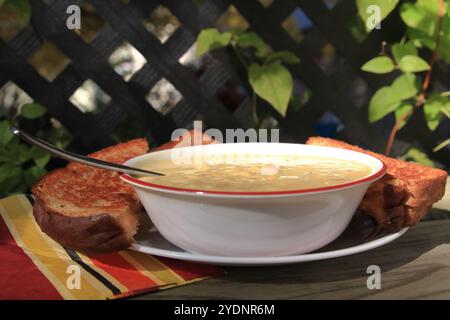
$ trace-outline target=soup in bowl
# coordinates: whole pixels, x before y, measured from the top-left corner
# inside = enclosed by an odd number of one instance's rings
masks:
[[[376,158],[359,152],[328,147],[295,144],[261,143],[239,143],[235,144],[217,144],[180,148],[149,153],[129,160],[124,164],[163,173],[164,176],[133,177],[125,174],[120,177],[132,185],[155,226],[166,239],[183,249],[193,253],[212,255],[244,257],[263,257],[299,254],[313,251],[328,244],[340,235],[348,225],[359,203],[370,184],[383,176],[385,169],[384,164]]]

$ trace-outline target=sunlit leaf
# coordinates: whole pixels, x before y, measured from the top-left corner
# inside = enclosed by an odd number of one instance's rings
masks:
[[[437,95],[433,95],[428,98],[423,107],[424,112],[427,124],[430,130],[434,131],[438,127],[440,122],[443,117],[442,109],[448,108],[450,105],[448,98]]]
[[[406,124],[412,113],[413,108],[412,104],[406,103],[402,103],[395,111],[395,115],[399,130]]]
[[[369,29],[366,23],[373,13],[372,11],[367,9],[373,8],[370,6],[377,6],[380,11],[380,22],[388,16],[395,8],[400,0],[356,0],[359,15],[365,23],[367,29]]]
[[[201,55],[212,50],[220,48],[227,46],[230,42],[232,38],[232,33],[228,32],[221,33],[218,29],[214,28],[208,28],[210,29],[205,29],[201,31],[198,37],[196,42],[196,46],[197,54]]]
[[[377,57],[370,60],[364,64],[361,68],[363,71],[375,73],[380,74],[392,72],[394,70],[395,66],[391,58],[384,56],[380,56],[382,57]]]
[[[375,122],[383,118],[400,107],[401,103],[401,99],[395,96],[392,91],[393,91],[391,87],[383,87],[378,90],[373,96],[369,104],[369,122]]]
[[[275,62],[273,63],[263,65],[255,64],[250,65],[249,70],[249,80],[252,87],[256,94],[271,104],[283,117],[286,113],[289,101],[292,94],[293,86],[293,81],[290,72],[283,66],[279,63]]]
[[[406,73],[396,78],[391,86],[392,88],[392,95],[396,97],[397,99],[402,100],[412,98],[418,94],[419,88],[417,81],[417,79],[415,75],[411,73]]]
[[[428,8],[421,5],[418,1],[416,4],[408,3],[403,4],[400,11],[400,15],[402,19],[406,25],[412,28],[417,29],[423,32],[429,36],[434,36],[436,25],[436,14],[432,11],[428,10]],[[436,3],[436,8],[438,8],[437,0],[428,0]]]
[[[417,56],[418,52],[417,53],[417,49],[412,42],[409,42],[405,43],[399,43],[393,44],[391,50],[395,60],[398,64],[402,57],[409,55]]]
[[[434,50],[436,46],[436,34],[437,20],[439,8],[439,0],[419,0],[414,3],[410,3],[408,2],[403,4],[400,11],[402,19],[408,27],[407,33],[409,38],[417,44],[428,47],[429,49]],[[438,57],[444,59],[448,63],[450,63],[450,18],[448,0],[444,4],[444,14],[442,18],[442,27],[440,33],[440,46],[438,50]]]
[[[374,94],[369,104],[369,121],[374,122],[380,120],[390,113],[398,109],[402,105],[402,101],[412,98],[418,93],[418,87],[416,82],[416,78],[414,74],[403,74],[396,79],[391,86],[382,87]]]
[[[412,55],[404,55],[400,60],[398,64],[400,69],[404,72],[420,72],[425,71],[430,69],[430,67],[428,63],[420,57]]]

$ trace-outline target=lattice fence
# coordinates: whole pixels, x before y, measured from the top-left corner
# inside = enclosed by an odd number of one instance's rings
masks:
[[[199,32],[204,28],[218,25],[231,10],[240,14],[240,18],[249,29],[257,32],[274,50],[289,50],[295,52],[303,62],[290,67],[298,89],[312,93],[300,109],[290,108],[284,119],[260,100],[261,106],[280,122],[283,140],[300,142],[316,132],[314,126],[327,110],[337,116],[344,126],[338,137],[382,152],[386,141],[386,128],[393,124],[390,118],[375,127],[367,123],[367,105],[371,92],[384,84],[385,78],[359,71],[360,66],[380,51],[382,41],[396,41],[402,36],[404,29],[396,14],[384,21],[382,29],[371,33],[364,38],[358,38],[349,30],[348,23],[357,16],[354,0],[273,0],[205,0],[201,1],[187,0],[149,1],[145,0],[78,0],[31,0],[33,12],[31,23],[10,41],[0,40],[0,87],[9,81],[13,82],[35,100],[46,106],[51,116],[59,120],[86,150],[92,150],[112,143],[111,134],[126,119],[133,119],[133,125],[149,133],[152,143],[156,145],[168,140],[173,128],[189,126],[194,119],[203,119],[207,126],[222,129],[252,126],[250,97],[247,93],[230,94],[230,87],[248,86],[232,65],[233,60],[225,50],[217,52],[198,70],[183,63],[183,57],[192,47]],[[66,28],[66,10],[69,5],[89,3],[102,22],[93,35],[81,35]],[[400,134],[400,138],[411,143],[418,143],[429,152],[449,132],[431,133],[426,126],[423,116],[419,111]],[[133,47],[144,59],[142,67],[125,78],[117,73],[110,61],[113,54],[124,43]],[[96,112],[82,112],[74,104],[72,97],[86,81],[95,83],[104,94],[103,107]],[[51,77],[44,75],[33,66],[33,57],[45,46],[53,46],[65,61],[58,74]],[[146,28],[145,20],[161,6],[168,10],[178,22],[168,39],[159,39],[156,31]],[[154,105],[145,97],[162,81],[174,87],[179,95],[174,106],[165,111]],[[309,24],[296,35],[287,23],[290,15],[305,15]],[[448,70],[439,65],[434,76],[440,86],[450,87]],[[444,149],[432,156],[444,163],[450,163],[450,150]],[[331,55],[324,56],[324,50],[332,51]]]

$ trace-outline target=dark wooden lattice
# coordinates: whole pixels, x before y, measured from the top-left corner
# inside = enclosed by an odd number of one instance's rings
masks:
[[[301,64],[289,66],[293,75],[312,91],[312,98],[300,109],[290,109],[283,120],[274,110],[269,110],[280,122],[283,137],[300,142],[314,133],[314,124],[326,110],[338,115],[344,126],[338,137],[382,152],[387,138],[379,133],[379,128],[367,123],[367,101],[358,107],[350,93],[354,81],[363,81],[372,92],[390,80],[360,71],[360,66],[380,51],[382,41],[397,41],[405,31],[396,14],[383,21],[383,30],[372,32],[359,43],[346,26],[349,19],[357,14],[353,0],[339,0],[331,9],[325,1],[295,0],[276,0],[266,7],[256,0],[176,0],[158,1],[148,0],[112,1],[96,0],[31,0],[33,13],[31,23],[9,42],[0,40],[0,87],[9,81],[14,82],[36,101],[46,106],[51,116],[59,120],[87,150],[95,149],[112,143],[110,135],[123,119],[129,117],[150,134],[155,145],[168,140],[173,128],[189,126],[193,119],[201,117],[208,126],[221,129],[251,126],[250,97],[245,97],[234,110],[226,106],[218,93],[231,79],[247,85],[229,65],[226,51],[217,52],[216,57],[199,76],[179,62],[180,57],[192,46],[199,32],[204,28],[214,26],[221,15],[232,5],[236,8],[249,24],[249,29],[257,32],[274,50],[291,50],[301,58]],[[105,23],[92,41],[87,43],[77,34],[66,27],[66,7],[84,2],[92,4]],[[49,41],[71,60],[69,65],[52,81],[45,79],[26,61],[45,41]],[[136,48],[148,62],[126,82],[107,62],[108,57],[124,40]],[[82,113],[68,99],[89,78],[112,98],[106,107],[95,113]],[[146,30],[142,22],[160,3],[168,8],[181,24],[166,42],[162,43],[151,33]],[[155,110],[144,97],[160,79],[166,79],[181,93],[182,99],[165,115]],[[406,128],[400,132],[400,138],[411,143],[419,143],[429,152],[442,138],[427,129],[422,112],[417,112]],[[293,40],[282,26],[283,22],[297,8],[301,8],[314,24],[314,28],[299,42]],[[324,43],[329,43],[336,49],[337,59],[333,70],[324,70],[317,62],[317,55]],[[449,87],[448,72],[439,65],[433,76],[440,84]],[[443,163],[450,163],[450,150],[446,149],[432,155]],[[265,108],[270,108],[260,101]]]

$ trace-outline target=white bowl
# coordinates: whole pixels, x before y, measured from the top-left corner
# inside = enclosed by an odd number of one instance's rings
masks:
[[[242,257],[271,257],[307,253],[323,247],[338,237],[348,225],[357,207],[370,184],[383,176],[386,170],[383,162],[376,158],[359,152],[335,148],[297,144],[259,143],[238,143],[234,144],[218,144],[180,148],[176,152],[203,152],[207,154],[234,154],[239,153],[309,155],[351,160],[368,165],[372,172],[366,177],[349,183],[321,188],[279,192],[219,192],[174,188],[148,183],[124,174],[120,177],[132,185],[155,226],[165,238],[177,246],[189,252],[210,255]],[[143,155],[127,161],[124,165],[137,166],[143,162],[162,159],[171,159],[173,150],[165,150]]]

